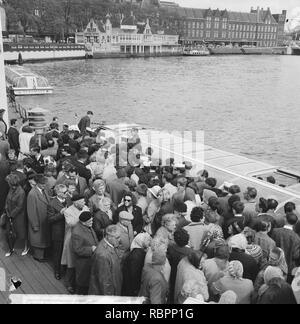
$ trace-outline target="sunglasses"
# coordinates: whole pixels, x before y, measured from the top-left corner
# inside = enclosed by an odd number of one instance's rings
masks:
[[[124,199],[125,202],[131,202],[133,200],[129,199]]]

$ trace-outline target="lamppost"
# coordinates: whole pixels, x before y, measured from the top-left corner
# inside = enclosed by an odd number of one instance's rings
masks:
[[[4,109],[5,111],[3,118],[7,125],[9,125],[8,120],[8,107],[7,102],[6,83],[5,77],[4,58],[3,42],[2,35],[2,29],[1,14],[0,17],[0,109]]]

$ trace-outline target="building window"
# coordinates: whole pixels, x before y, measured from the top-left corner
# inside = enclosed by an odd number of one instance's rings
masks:
[[[219,29],[219,18],[217,17],[216,16],[215,21],[214,28],[217,29]]]
[[[201,29],[200,33],[200,37],[203,38],[204,33]]]
[[[226,38],[226,32],[223,32],[222,34],[222,38]]]
[[[218,38],[219,36],[218,32],[214,32],[214,38]]]
[[[202,29],[204,29],[204,24],[205,23],[201,22],[200,27]]]
[[[206,26],[206,28],[210,29],[211,27],[211,17],[207,17]]]
[[[206,34],[206,38],[210,38],[211,36],[211,35],[210,31],[207,31]]]

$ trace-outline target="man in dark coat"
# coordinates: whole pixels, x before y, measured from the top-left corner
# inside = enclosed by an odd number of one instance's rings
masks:
[[[90,283],[89,290],[89,295],[96,295],[119,296],[121,295],[122,281],[122,275],[120,259],[117,254],[116,249],[118,247],[120,239],[120,233],[118,227],[115,225],[110,225],[106,230],[106,234],[104,239],[100,242],[95,253],[93,257],[92,263],[92,267]]]
[[[48,220],[51,227],[52,254],[53,261],[55,274],[55,279],[60,280],[61,278],[61,259],[63,251],[64,242],[65,234],[65,220],[64,213],[71,204],[71,202],[66,200],[67,187],[64,185],[56,185],[55,190],[57,196],[51,200],[48,206]]]
[[[50,247],[50,231],[47,212],[47,208],[50,201],[50,198],[47,192],[45,191],[46,181],[45,177],[42,175],[36,175],[34,179],[37,185],[29,192],[27,200],[28,226],[28,232],[29,240],[32,250],[34,259],[40,262],[44,262],[46,258],[45,257],[46,249]]]
[[[80,195],[84,195],[87,188],[88,188],[87,183],[85,179],[79,176],[77,169],[74,167],[73,167],[69,169],[67,173],[57,180],[56,185],[60,184],[64,184],[68,181],[70,180],[76,183],[76,190]]]
[[[39,174],[45,173],[44,172],[45,166],[44,159],[43,155],[41,153],[41,149],[39,146],[35,146],[30,150],[31,154],[31,159],[32,163],[31,166],[34,171]]]
[[[140,291],[139,296],[147,298],[148,303],[154,305],[163,304],[167,304],[168,288],[168,284],[163,274],[163,268],[165,264],[166,260],[166,256],[165,252],[161,251],[154,251],[152,258],[152,265],[146,265],[143,271]]]
[[[24,168],[24,164],[22,160],[16,162],[16,168],[12,173],[16,175],[17,175],[20,180],[20,184],[23,189],[25,190],[25,188],[27,181],[27,176],[25,174]]]
[[[77,160],[76,160],[72,163],[77,170],[80,177],[84,178],[87,182],[88,183],[91,177],[91,172],[90,170],[86,168],[86,164],[89,158],[89,157],[88,153],[84,150],[80,150],[77,155]]]
[[[92,228],[93,222],[92,214],[89,212],[82,212],[79,218],[79,222],[72,230],[72,236],[71,238],[72,246],[75,258],[76,282],[76,293],[79,295],[86,295],[88,294],[90,278],[92,262],[92,257],[98,245],[98,240],[96,234]]]
[[[174,289],[176,280],[177,272],[177,268],[180,261],[185,257],[191,254],[193,250],[188,246],[189,240],[189,235],[187,231],[183,229],[179,229],[175,231],[174,236],[174,240],[176,244],[170,245],[168,248],[167,256],[170,263],[171,268],[170,281],[170,302],[173,303],[174,301]]]
[[[293,214],[289,214],[291,215],[287,215],[286,221],[286,225],[282,228],[276,228],[271,232],[271,237],[275,242],[277,246],[283,249],[288,267],[288,283],[291,283],[293,279],[292,273],[294,269],[300,265],[300,238],[293,230],[293,228],[298,221],[297,215]]]
[[[93,112],[88,110],[87,115],[82,118],[81,119],[78,125],[78,127],[82,135],[83,133],[83,136],[86,132],[86,129],[90,127],[91,123],[91,117],[93,116]]]
[[[110,181],[107,182],[106,189],[109,194],[110,194],[113,204],[114,209],[116,210],[119,204],[120,204],[125,193],[129,191],[129,187],[125,185],[125,180],[127,175],[126,170],[123,168],[117,171],[117,175],[118,179],[114,179]]]
[[[18,157],[20,149],[19,136],[19,132],[17,129],[16,124],[17,126],[17,121],[16,119],[12,119],[10,123],[11,123],[11,126],[8,131],[8,141],[11,149],[15,150],[16,156]]]

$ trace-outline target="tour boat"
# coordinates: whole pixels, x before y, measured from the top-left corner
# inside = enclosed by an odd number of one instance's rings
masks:
[[[19,66],[5,66],[5,71],[7,86],[12,89],[15,95],[18,96],[32,95],[53,94],[53,87],[50,86],[47,79],[28,70],[23,67]]]
[[[184,50],[183,55],[186,56],[206,56],[210,55],[210,52],[206,49],[195,49],[191,50]]]
[[[133,124],[132,125],[122,124],[120,125],[106,125],[104,132],[107,132],[106,136],[110,137],[114,134],[119,134],[120,138],[124,140],[133,127],[139,129],[139,134],[144,151],[147,146],[154,148],[153,158],[162,158],[163,162],[168,157],[174,157],[176,163],[182,163],[187,160],[193,164],[193,169],[190,173],[194,176],[204,168],[208,171],[210,176],[216,178],[218,182],[217,186],[222,189],[226,183],[234,184],[240,186],[242,192],[246,191],[247,187],[253,187],[257,189],[258,193],[258,197],[271,198],[275,198],[279,203],[276,213],[284,214],[284,205],[288,202],[294,202],[297,207],[297,211],[300,212],[300,173],[288,169],[262,162],[240,155],[220,150],[200,143],[196,143],[185,137],[170,133],[164,131],[162,132]],[[272,184],[266,181],[268,176],[273,176],[276,180],[276,185]]]

